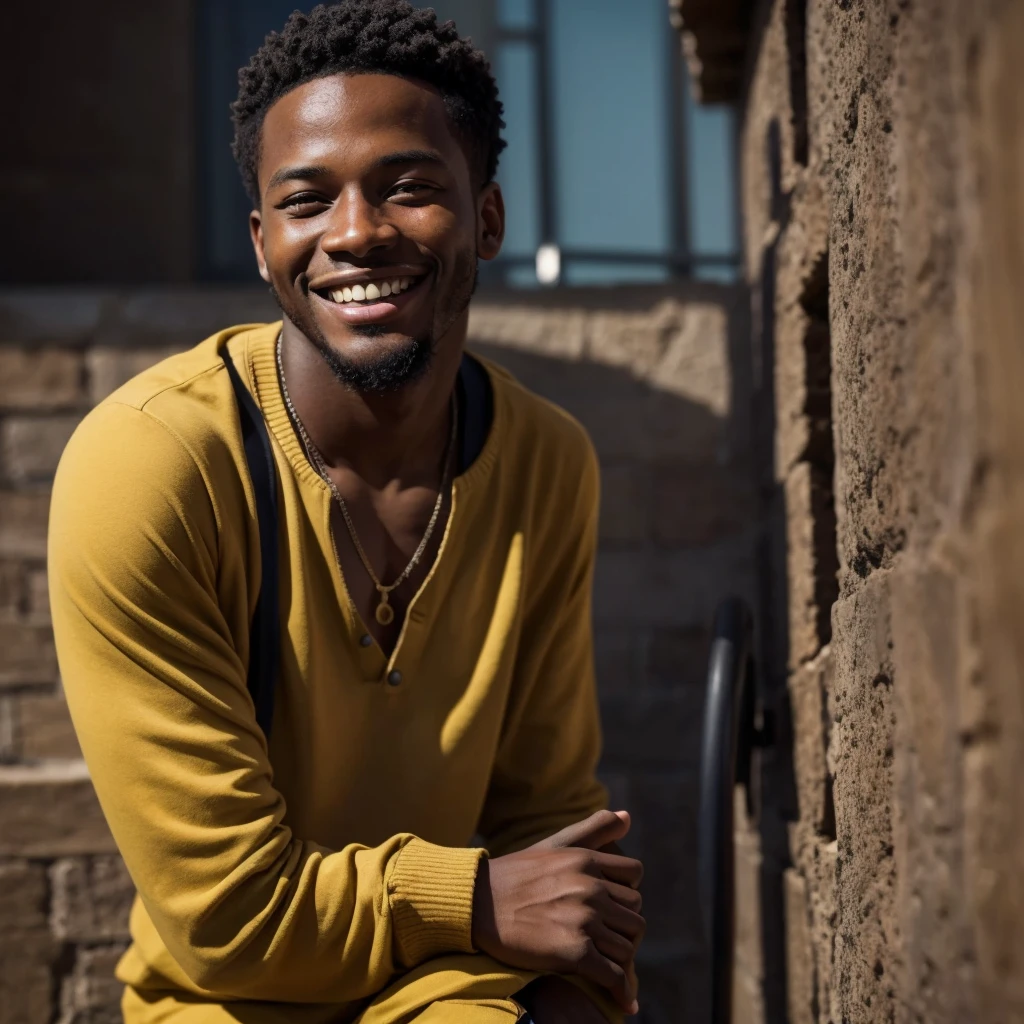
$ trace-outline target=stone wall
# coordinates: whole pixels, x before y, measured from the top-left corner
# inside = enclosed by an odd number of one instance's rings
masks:
[[[754,18],[742,144],[746,264],[754,295],[756,417],[774,447],[761,453],[761,623],[767,699],[783,711],[782,746],[764,765],[762,819],[740,827],[738,873],[746,915],[762,914],[755,927],[740,931],[735,1020],[873,1024],[888,1021],[1004,1024],[1024,1019],[1024,603],[1024,348],[1021,343],[1024,314],[1024,6],[1011,0],[765,0]]]
[[[702,943],[695,899],[694,841],[697,751],[708,625],[715,602],[728,591],[752,595],[752,505],[749,484],[746,307],[736,291],[697,285],[681,288],[480,295],[470,328],[475,348],[505,365],[525,383],[571,410],[589,428],[604,466],[601,533],[595,600],[598,677],[606,737],[603,771],[616,805],[630,808],[636,824],[626,846],[645,860],[649,930],[641,953],[642,1019],[653,1024],[698,1019],[705,1006]],[[118,988],[110,973],[124,944],[131,887],[102,820],[62,702],[48,619],[44,564],[48,487],[63,446],[82,413],[123,381],[163,355],[195,342],[225,324],[270,319],[276,314],[264,292],[196,290],[130,293],[40,290],[0,293],[0,922],[0,1024],[103,1024],[117,1020]]]

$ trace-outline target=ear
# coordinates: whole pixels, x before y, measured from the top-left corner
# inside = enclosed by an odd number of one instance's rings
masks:
[[[484,186],[479,194],[477,202],[477,256],[485,260],[493,260],[500,252],[505,232],[505,207],[500,187],[495,181]]]
[[[259,272],[262,279],[269,284],[271,281],[266,261],[264,245],[264,240],[260,210],[253,209],[249,216],[249,227]]]

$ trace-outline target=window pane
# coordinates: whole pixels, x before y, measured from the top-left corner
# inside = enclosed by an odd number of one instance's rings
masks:
[[[537,59],[532,43],[508,42],[499,45],[496,63],[496,71],[506,124],[504,135],[508,145],[501,155],[498,177],[505,199],[508,216],[503,251],[509,255],[533,255],[540,243],[539,212],[537,105]]]
[[[629,282],[642,283],[660,283],[669,280],[669,270],[664,266],[608,262],[588,262],[570,261],[566,265],[563,277],[564,284],[582,286]]]
[[[671,32],[664,0],[592,0],[551,0],[551,65],[558,241],[564,248],[669,252],[672,238],[670,163],[671,114],[667,86],[670,74],[667,33]]]
[[[696,257],[702,254],[733,254],[737,251],[736,186],[734,167],[735,113],[729,106],[701,106],[694,103],[687,89],[686,101],[686,147],[689,190],[688,203],[691,250]]]
[[[203,245],[200,255],[200,265],[204,278],[258,281],[256,265],[248,230],[248,215],[251,205],[245,194],[230,148],[233,131],[228,106],[237,97],[239,68],[245,65],[263,42],[269,31],[279,30],[295,7],[294,0],[211,0],[199,6],[199,44],[198,77],[200,96],[202,192],[199,198]]]
[[[503,29],[530,29],[534,27],[536,17],[534,0],[497,0],[498,26]]]

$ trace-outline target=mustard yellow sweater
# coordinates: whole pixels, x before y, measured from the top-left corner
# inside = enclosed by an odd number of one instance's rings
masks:
[[[305,459],[287,416],[274,369],[275,324],[231,328],[133,379],[86,416],[63,456],[53,491],[49,559],[54,626],[67,701],[105,814],[139,892],[131,917],[133,943],[119,965],[127,1024],[223,1022],[395,1022],[410,1019],[481,1022],[514,1020],[513,994],[532,977],[473,952],[470,911],[480,850],[467,846],[478,833],[492,856],[520,848],[604,806],[605,794],[594,776],[600,740],[592,671],[590,600],[598,495],[598,471],[589,441],[575,421],[491,365],[495,418],[483,452],[454,483],[453,509],[437,561],[410,607],[398,645],[389,659],[366,633],[348,597],[330,536],[330,492]],[[247,691],[248,629],[260,583],[258,533],[233,394],[218,351],[225,344],[267,419],[279,475],[282,649],[272,741],[268,752]]]

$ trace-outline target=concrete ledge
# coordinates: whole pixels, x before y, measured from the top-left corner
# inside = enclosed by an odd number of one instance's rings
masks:
[[[34,765],[1,766],[0,773],[0,856],[43,857],[117,852],[100,808],[83,760],[42,762]]]

